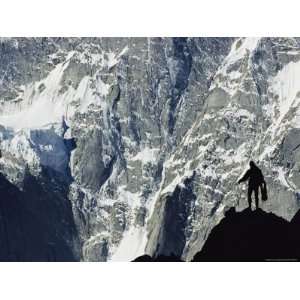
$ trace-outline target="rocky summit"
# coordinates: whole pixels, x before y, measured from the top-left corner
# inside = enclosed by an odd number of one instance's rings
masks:
[[[203,246],[213,228],[221,221],[231,206],[238,212],[247,208],[246,185],[235,184],[248,167],[250,159],[254,160],[262,170],[268,187],[269,200],[261,203],[261,208],[289,222],[300,207],[300,39],[294,38],[0,38],[0,246],[0,260],[117,261],[130,261],[140,256],[151,257],[172,255],[189,262]]]

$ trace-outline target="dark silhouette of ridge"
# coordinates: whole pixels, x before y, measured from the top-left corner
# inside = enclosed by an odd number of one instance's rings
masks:
[[[272,213],[267,213],[260,209],[253,211],[246,209],[241,212],[236,212],[235,208],[231,208],[225,215],[219,224],[214,227],[210,234],[201,251],[194,256],[192,262],[211,261],[296,261],[300,260],[300,237],[299,233],[300,227],[300,209],[290,222]],[[137,257],[134,261],[139,262],[158,262],[162,261],[169,262],[173,262],[182,261],[178,256],[158,256],[153,258],[147,255]]]
[[[133,260],[133,262],[183,262],[180,258],[174,255],[167,256],[161,255],[154,257],[154,258],[148,255],[143,255]]]
[[[193,261],[246,261],[299,260],[300,256],[299,248],[300,242],[299,234],[300,222],[300,210],[295,216],[291,222],[289,222],[271,213],[267,213],[260,209],[253,211],[247,209],[241,212],[237,213],[233,207],[226,214],[225,218],[212,230],[205,244],[200,252],[195,255]]]
[[[47,192],[45,187],[38,182],[33,176],[27,175],[24,181],[23,190],[18,189],[15,185],[11,183],[0,173],[0,261],[76,261],[77,257],[74,256],[72,246],[70,239],[76,236],[75,227],[70,203],[59,198],[56,191]]]

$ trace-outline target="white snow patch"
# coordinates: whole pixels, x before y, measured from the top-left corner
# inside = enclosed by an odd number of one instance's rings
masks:
[[[214,169],[212,167],[208,167],[206,168],[201,170],[201,176],[209,178],[217,179],[217,176]]]
[[[225,91],[232,97],[236,91],[242,88],[241,81],[243,77],[247,76],[247,72],[243,72],[243,73],[238,70],[234,70],[230,69],[233,64],[244,58],[249,54],[248,61],[248,67],[250,65],[252,54],[255,50],[259,44],[260,38],[256,37],[249,37],[245,38],[240,38],[235,41],[232,45],[231,49],[229,53],[220,67],[216,73],[215,78],[213,82],[210,87],[210,91],[216,88],[221,88]],[[243,90],[244,93],[253,93],[253,91],[249,92]],[[222,80],[225,76],[227,80]]]
[[[295,128],[300,128],[300,109],[298,109],[291,123],[291,125]]]
[[[16,131],[23,129],[34,128],[42,128],[50,124],[59,123],[64,119],[68,122],[72,117],[75,111],[85,112],[91,104],[95,104],[101,106],[101,99],[107,95],[109,90],[109,85],[104,83],[100,78],[95,78],[95,87],[98,95],[95,94],[95,90],[91,88],[91,78],[88,76],[83,77],[76,91],[71,85],[65,93],[60,92],[61,85],[60,84],[64,70],[67,68],[70,58],[64,63],[58,64],[55,69],[51,71],[45,79],[25,87],[22,96],[21,94],[22,101],[16,102],[0,102],[0,124],[12,128]],[[38,91],[41,84],[45,87],[42,91]]]
[[[147,233],[145,227],[136,227],[132,226],[129,230],[125,231],[122,239],[116,250],[110,258],[109,260],[112,261],[117,261],[122,262],[131,261],[136,258],[144,254],[145,254],[145,249],[147,241]]]
[[[246,144],[242,144],[242,146],[241,144],[235,152],[235,155],[233,159],[236,163],[240,163],[246,160],[247,159],[247,155],[248,151],[247,146]]]
[[[113,52],[108,52],[107,55],[107,59],[106,64],[108,68],[111,68],[117,64],[120,60],[122,56],[126,53],[127,53],[128,49],[129,49],[127,45],[126,47],[124,47],[122,51],[118,54],[117,55]]]
[[[0,124],[9,127],[11,127],[17,130],[25,128],[39,128],[52,123],[60,123],[66,111],[66,107],[68,103],[64,97],[58,97],[58,88],[60,87],[59,83],[61,79],[64,70],[68,63],[65,64],[61,63],[43,80],[37,83],[26,86],[21,103],[6,103],[2,102],[1,109]],[[42,83],[46,87],[41,93],[37,90]]]
[[[296,98],[297,93],[300,92],[300,61],[298,62],[291,62],[284,67],[275,77],[272,82],[272,91],[279,96],[279,107],[280,113],[279,122],[288,111]]]
[[[231,50],[229,54],[226,58],[224,64],[229,65],[230,65],[243,58],[247,53],[251,53],[252,52],[256,49],[261,38],[257,37],[249,37],[245,38],[241,38],[236,40],[233,44],[231,48]],[[240,45],[241,46],[237,47],[239,43]]]
[[[175,189],[178,184],[182,181],[183,177],[178,175],[172,180],[172,182],[165,187],[161,192],[161,194],[172,193]]]
[[[133,193],[127,190],[125,185],[123,186],[119,186],[118,189],[117,193],[118,195],[118,200],[126,203],[132,208],[137,207],[141,205],[141,200],[140,193]]]
[[[192,177],[191,176],[193,175],[193,171],[188,170],[190,171],[185,170],[185,173],[181,176],[177,174],[170,184],[167,185],[161,192],[161,194],[165,194],[174,192],[175,188],[178,186],[184,187],[183,182],[186,178]]]
[[[270,156],[274,151],[276,149],[276,145],[272,144],[273,145],[267,145],[264,149],[263,153],[259,156],[259,160],[261,161],[265,159],[264,158],[267,156]]]
[[[286,115],[292,107],[299,106],[299,98],[298,94],[300,91],[300,61],[296,62],[291,62],[288,64],[281,70],[278,73],[271,81],[270,86],[270,91],[278,96],[278,100],[277,104],[273,105],[273,116],[277,119],[273,126],[269,128],[272,138],[274,138],[276,132],[279,126]],[[296,117],[292,122],[297,126],[299,120],[296,113]],[[275,109],[278,110],[278,115],[275,114]]]
[[[151,148],[146,147],[136,155],[130,159],[133,161],[135,161],[139,160],[143,162],[145,164],[150,162],[151,163],[155,162],[157,158],[159,150],[160,149],[155,148],[149,149]]]
[[[279,167],[278,170],[278,178],[281,183],[288,188],[290,188],[290,186],[287,182],[285,177],[285,173],[283,169],[283,167]]]
[[[36,153],[32,148],[30,144],[30,141],[28,137],[28,134],[24,133],[20,133],[15,136],[11,139],[7,139],[1,142],[1,147],[2,151],[10,153],[16,158],[25,160],[28,164],[33,165],[38,165],[39,163],[38,155]]]

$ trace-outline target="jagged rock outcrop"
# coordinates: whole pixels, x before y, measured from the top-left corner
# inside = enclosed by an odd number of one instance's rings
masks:
[[[201,251],[194,256],[193,261],[274,261],[279,260],[298,261],[300,258],[300,242],[299,233],[300,223],[297,215],[289,222],[271,213],[266,213],[260,209],[252,212],[247,209],[237,214],[234,209],[230,209],[227,213],[225,218],[213,229],[203,247]]]

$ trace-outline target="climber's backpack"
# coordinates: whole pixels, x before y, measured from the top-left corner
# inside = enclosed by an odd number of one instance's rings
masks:
[[[261,185],[261,192],[262,200],[264,201],[268,200],[267,189],[266,183],[264,181]]]

